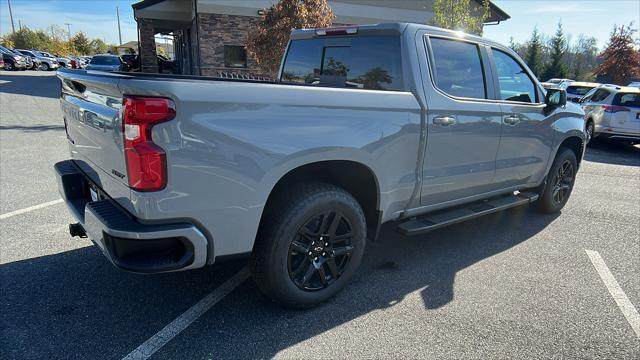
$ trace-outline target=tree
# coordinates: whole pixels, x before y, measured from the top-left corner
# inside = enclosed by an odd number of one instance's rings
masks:
[[[525,61],[529,67],[538,78],[544,72],[544,65],[542,59],[542,52],[543,52],[541,40],[540,35],[536,26],[533,31],[531,39],[528,43],[526,47],[526,54]]]
[[[17,31],[10,34],[6,35],[7,40],[13,43],[13,47],[17,48],[28,49],[44,49],[48,47],[50,43],[50,37],[46,33],[41,30],[34,31],[26,27],[22,27]]]
[[[434,15],[431,21],[433,25],[444,28],[463,31],[469,33],[482,35],[484,22],[490,17],[490,0],[483,0],[482,6],[472,7],[469,0],[435,0],[433,4],[433,11]]]
[[[571,52],[573,53],[572,71],[571,75],[573,79],[581,81],[586,80],[592,80],[592,73],[595,64],[597,52],[597,40],[593,37],[588,37],[580,34],[576,43]]]
[[[633,23],[628,26],[623,26],[614,28],[606,48],[599,57],[603,62],[595,69],[595,73],[601,81],[605,81],[624,85],[634,78],[640,77],[640,50],[634,47],[634,41],[633,36],[636,31],[632,27]]]
[[[79,32],[74,35],[70,40],[70,44],[73,49],[78,53],[83,55],[90,54],[92,50],[90,41],[83,32]]]
[[[90,47],[90,52],[87,54],[102,54],[106,53],[109,49],[109,45],[107,44],[102,40],[98,38],[91,40]]]
[[[567,41],[562,29],[562,25],[559,21],[556,32],[550,43],[550,61],[547,66],[544,73],[543,80],[547,80],[551,78],[566,78],[567,74],[567,68],[565,62],[565,58],[567,51]]]
[[[291,30],[296,29],[323,27],[329,27],[334,19],[334,15],[326,0],[281,0],[266,10],[255,31],[250,33],[247,43],[247,51],[265,73],[274,74],[278,71],[281,59],[290,36]]]

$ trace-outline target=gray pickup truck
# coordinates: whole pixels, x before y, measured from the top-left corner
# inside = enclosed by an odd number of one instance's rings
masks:
[[[72,159],[55,164],[60,192],[78,222],[70,225],[71,236],[89,236],[116,267],[141,274],[194,269],[239,255],[250,255],[250,264],[257,286],[272,298],[290,307],[314,306],[337,293],[352,278],[364,254],[366,241],[375,241],[382,223],[394,221],[400,234],[415,235],[474,217],[534,202],[544,212],[557,212],[567,203],[584,150],[584,114],[578,106],[567,102],[563,89],[545,90],[515,53],[504,46],[478,37],[418,24],[379,24],[365,26],[293,31],[277,82],[259,82],[185,76],[64,70],[58,72],[62,84],[61,103]]]

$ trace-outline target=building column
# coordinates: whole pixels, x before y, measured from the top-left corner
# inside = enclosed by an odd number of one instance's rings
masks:
[[[139,51],[141,71],[148,73],[158,73],[158,68],[155,37],[155,32],[152,20],[148,19],[140,18],[137,20],[139,35]]]

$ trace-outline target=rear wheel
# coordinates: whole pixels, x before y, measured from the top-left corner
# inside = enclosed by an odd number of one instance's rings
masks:
[[[311,183],[301,185],[283,194],[271,204],[264,220],[252,255],[251,264],[252,273],[257,285],[267,296],[280,303],[291,307],[304,308],[315,306],[338,293],[350,280],[361,262],[366,242],[366,223],[362,209],[353,196],[341,188],[330,184],[320,183]]]
[[[16,68],[13,62],[7,61],[5,63],[4,61],[4,66],[5,70],[12,71],[16,69]]]
[[[565,148],[560,148],[547,177],[547,181],[541,198],[537,202],[538,210],[544,213],[555,213],[560,211],[566,204],[571,194],[574,184],[577,171],[577,162],[575,154],[571,149]]]

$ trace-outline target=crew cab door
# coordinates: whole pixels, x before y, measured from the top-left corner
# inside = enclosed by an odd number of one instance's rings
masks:
[[[495,76],[494,80],[496,92],[495,96],[502,108],[502,126],[501,139],[496,160],[496,172],[494,181],[500,188],[507,188],[524,185],[535,185],[540,182],[545,175],[553,142],[553,113],[547,114],[545,110],[544,95],[532,76],[517,58],[504,51],[490,47],[489,52]]]
[[[421,206],[432,206],[471,197],[492,191],[496,188],[492,183],[495,171],[495,162],[500,136],[502,110],[499,104],[489,99],[493,91],[489,66],[486,60],[486,50],[484,46],[475,42],[450,37],[430,35],[424,38],[428,57],[428,72],[423,72],[423,82],[428,110],[426,116],[427,137],[425,154],[422,171]]]

